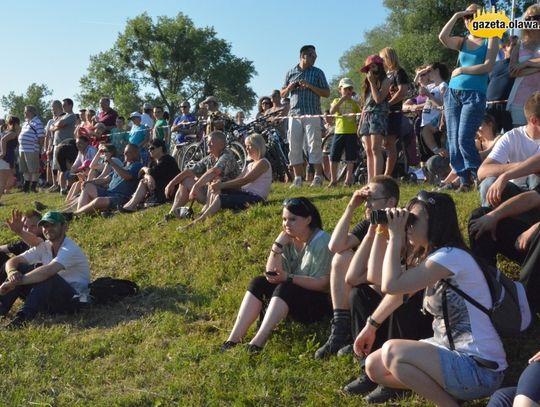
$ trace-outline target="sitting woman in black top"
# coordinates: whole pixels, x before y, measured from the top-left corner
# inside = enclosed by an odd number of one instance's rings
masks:
[[[249,328],[264,310],[264,305],[268,304],[261,324],[255,336],[246,347],[249,352],[257,352],[261,350],[275,326],[290,314],[296,320],[307,323],[320,320],[331,313],[331,308],[328,294],[330,265],[332,255],[328,248],[330,236],[322,230],[322,221],[317,209],[307,198],[292,198],[284,202],[282,218],[282,230],[272,245],[267,261],[265,275],[254,278],[244,296],[236,321],[227,341],[222,346],[222,351],[236,346],[242,339]]]
[[[150,143],[148,150],[150,155],[151,161],[148,167],[143,167],[140,171],[139,175],[141,179],[135,192],[131,198],[120,210],[123,212],[133,212],[137,210],[138,205],[144,202],[144,207],[154,206],[166,202],[166,198],[164,193],[166,185],[180,172],[177,164],[173,157],[167,154],[165,141],[158,139],[153,139]]]

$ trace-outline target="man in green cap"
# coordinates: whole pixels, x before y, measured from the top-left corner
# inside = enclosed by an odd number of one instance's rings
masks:
[[[6,315],[17,298],[25,298],[25,301],[8,327],[17,327],[32,319],[40,312],[50,313],[75,312],[79,307],[81,301],[85,301],[88,294],[88,286],[90,282],[90,270],[88,260],[79,246],[66,236],[67,226],[64,216],[59,212],[47,212],[41,219],[38,224],[42,229],[45,241],[21,254],[8,260],[6,264],[7,279],[0,287],[0,315]],[[33,270],[29,266],[36,264],[42,264]]]

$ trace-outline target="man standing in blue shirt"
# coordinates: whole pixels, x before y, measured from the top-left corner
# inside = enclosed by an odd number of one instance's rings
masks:
[[[290,145],[289,159],[294,171],[295,178],[291,187],[298,187],[302,186],[304,140],[307,140],[309,163],[315,166],[315,176],[311,186],[322,186],[322,158],[321,117],[295,118],[301,115],[321,115],[320,98],[330,96],[330,89],[323,71],[313,66],[317,57],[314,45],[305,45],[300,50],[300,63],[286,74],[284,85],[280,92],[282,97],[290,97],[290,104],[288,137]]]

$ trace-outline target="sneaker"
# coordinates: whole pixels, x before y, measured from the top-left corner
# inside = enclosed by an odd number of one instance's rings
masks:
[[[310,185],[310,187],[321,187],[322,185],[322,178],[319,176],[315,176],[313,179],[313,180]]]
[[[45,210],[46,208],[47,210],[47,205],[44,204],[39,201],[34,201],[33,203],[36,210],[40,212]]]
[[[317,359],[325,358],[329,356],[337,354],[340,349],[350,344],[351,340],[350,336],[346,335],[335,335],[333,332],[329,337],[325,344],[318,349],[313,356]]]
[[[6,325],[6,329],[10,330],[14,330],[17,329],[24,327],[28,321],[24,315],[20,314],[16,315],[14,319],[10,321],[8,325]]]
[[[370,378],[364,374],[359,377],[344,387],[343,390],[346,394],[351,395],[361,395],[366,394],[371,392],[377,388],[377,384],[369,379]]]
[[[397,389],[385,387],[379,384],[376,388],[362,399],[369,404],[381,404],[386,402],[390,400],[401,399],[411,394],[411,390],[401,389]]]
[[[246,351],[251,354],[257,354],[261,352],[262,352],[263,348],[257,345],[248,343],[247,345],[246,343]]]
[[[297,178],[295,177],[292,182],[289,188],[298,188],[302,187],[302,180],[301,178]]]
[[[352,344],[350,344],[343,347],[337,352],[337,356],[340,357],[346,356],[350,355],[354,353]]]
[[[61,196],[62,195],[66,195],[68,194],[68,190],[66,189],[60,189]]]
[[[52,186],[46,191],[51,193],[60,191],[60,189],[58,185],[54,185]]]
[[[239,344],[238,342],[229,341],[225,341],[220,348],[220,352],[222,353],[230,349],[231,349]]]

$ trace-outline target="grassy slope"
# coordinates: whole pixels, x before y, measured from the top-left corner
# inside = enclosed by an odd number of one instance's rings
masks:
[[[281,202],[290,192],[286,186],[275,185],[270,204],[237,214],[225,212],[193,230],[180,234],[174,230],[181,222],[173,222],[161,228],[155,225],[168,208],[162,207],[131,215],[118,215],[110,219],[89,218],[73,221],[68,234],[78,242],[89,256],[94,277],[108,275],[135,280],[142,288],[141,295],[110,307],[91,308],[74,317],[41,317],[32,326],[16,332],[1,331],[0,371],[4,384],[0,389],[0,405],[13,406],[30,404],[62,406],[83,405],[95,406],[242,405],[359,405],[359,399],[344,396],[339,389],[358,373],[356,362],[347,358],[316,361],[311,357],[319,342],[327,339],[327,323],[307,327],[291,323],[281,326],[272,337],[262,355],[250,357],[240,348],[222,355],[216,351],[230,329],[245,288],[252,277],[262,272],[268,248],[278,232]],[[313,198],[329,231],[333,228],[346,205],[351,191],[343,189],[313,191],[305,187],[300,193]],[[518,338],[508,342],[507,350],[513,365],[508,376],[511,382],[538,345],[536,339],[539,329],[535,326],[531,338]],[[11,194],[2,198],[6,206],[0,208],[0,217],[6,217],[12,207],[31,207],[30,199],[38,198],[53,206],[61,204],[59,196]],[[478,205],[477,194],[457,195],[461,225],[465,224],[469,212]],[[402,204],[414,195],[419,187],[403,187]],[[0,232],[0,241],[6,242],[14,238],[4,227]],[[421,399],[411,398],[401,405],[426,405]],[[505,272],[516,273],[517,267],[505,262]]]

